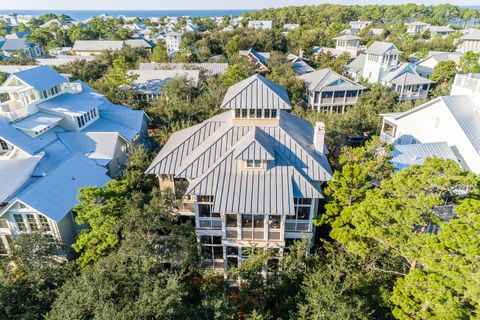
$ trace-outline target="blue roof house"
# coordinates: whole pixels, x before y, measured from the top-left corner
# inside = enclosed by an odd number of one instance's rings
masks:
[[[121,173],[127,159],[129,145],[136,143],[141,143],[146,136],[147,119],[144,112],[113,104],[80,81],[72,82],[47,66],[40,66],[34,68],[12,73],[0,88],[0,93],[8,95],[9,99],[0,104],[0,254],[8,253],[11,240],[18,234],[41,231],[63,241],[68,249],[74,241],[76,233],[80,230],[73,217],[72,209],[77,202],[79,189],[88,186],[96,186],[101,187],[113,177]]]

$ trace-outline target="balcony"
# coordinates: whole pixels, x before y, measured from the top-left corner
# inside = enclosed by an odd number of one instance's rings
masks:
[[[35,107],[30,105],[26,106],[19,101],[14,100],[10,100],[5,102],[0,103],[0,117],[1,117],[9,121],[13,121],[27,116],[35,112]]]
[[[428,94],[428,90],[423,90],[423,89],[419,91],[413,91],[405,92],[399,96],[399,100],[402,101],[410,100],[414,100],[422,98],[427,98]]]

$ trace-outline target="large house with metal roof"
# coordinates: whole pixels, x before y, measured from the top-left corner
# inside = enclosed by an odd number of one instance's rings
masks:
[[[13,236],[34,231],[41,231],[63,241],[68,249],[80,228],[75,222],[72,209],[76,203],[79,189],[88,186],[102,186],[114,176],[120,173],[127,159],[129,146],[133,143],[140,143],[146,136],[146,117],[143,111],[113,104],[80,81],[72,82],[46,65],[12,73],[0,88],[1,93],[8,95],[9,99],[0,103],[0,252],[6,253]]]
[[[346,35],[341,35],[333,39],[336,41],[336,48],[323,47],[318,50],[317,53],[322,52],[328,52],[336,57],[345,52],[347,52],[353,59],[359,55],[364,52],[365,48],[364,46],[360,45],[361,38],[355,35],[349,34],[344,34]]]
[[[383,124],[381,134],[383,140],[396,145],[419,145],[414,149],[402,150],[410,155],[410,162],[416,164],[427,155],[448,159],[452,159],[452,153],[463,168],[471,170],[476,174],[480,174],[480,74],[469,74],[467,75],[456,75],[450,96],[441,96],[422,105],[402,113],[391,113],[383,115]],[[402,163],[406,163],[407,157],[403,156]],[[446,143],[451,150],[445,148]]]
[[[427,98],[430,86],[433,82],[419,75],[412,64],[408,63],[400,63],[399,58],[400,52],[393,43],[375,41],[364,53],[359,56],[346,66],[346,70],[351,77],[356,80],[364,79],[370,83],[380,83],[393,89],[399,96],[399,101],[410,100],[414,100],[422,98]]]
[[[357,103],[359,97],[367,87],[365,87],[337,73],[330,69],[326,68],[299,76],[298,78],[304,81],[307,89],[307,103],[308,107],[318,112],[337,113],[343,113],[350,107]]]
[[[288,111],[291,107],[287,92],[283,87],[259,75],[254,75],[228,88],[221,107],[224,112],[192,127],[174,133],[148,168],[147,173],[158,175],[161,189],[171,188],[183,202],[179,214],[194,217],[200,255],[204,266],[222,271],[232,266],[237,266],[248,253],[248,247],[271,248],[280,255],[294,239],[306,238],[311,242],[314,233],[313,218],[318,212],[319,204],[323,197],[321,185],[332,178],[332,172],[325,154],[324,136],[326,127],[320,122],[314,127],[307,121],[292,115]]]

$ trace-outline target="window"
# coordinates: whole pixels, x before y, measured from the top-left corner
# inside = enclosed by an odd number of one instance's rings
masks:
[[[287,220],[285,224],[285,229],[288,231],[307,231],[309,228],[310,214],[312,206],[312,199],[306,198],[294,198],[294,203],[295,215],[287,215],[286,218]]]
[[[253,219],[252,215],[244,214],[242,216],[242,227],[245,228],[252,228],[253,226]]]
[[[264,228],[264,216],[255,215],[253,220],[254,222],[254,228]]]
[[[90,121],[90,114],[88,111],[86,114],[87,122]]]
[[[78,127],[81,128],[83,126],[81,121],[80,117],[77,116],[76,118]]]
[[[256,110],[254,109],[250,109],[249,112],[249,117],[251,118],[255,118],[256,116]]]
[[[277,116],[277,110],[273,109],[271,111],[271,118],[276,118]]]
[[[269,109],[265,109],[264,112],[264,118],[270,118],[270,114],[271,110]]]
[[[204,267],[214,267],[223,268],[223,248],[221,242],[221,236],[200,236],[201,250],[201,255],[204,260]],[[221,260],[216,262],[215,260]]]
[[[8,144],[2,139],[0,139],[0,150],[9,150]]]
[[[91,110],[93,111],[93,114],[95,118],[97,116],[96,111],[96,109]]]
[[[389,135],[389,136],[394,137],[396,133],[396,126],[393,125],[387,122],[384,122],[383,133]]]
[[[235,109],[235,118],[240,118],[241,116],[241,110],[239,109]]]
[[[18,228],[21,232],[23,232],[27,231],[27,228],[23,218],[21,214],[15,214],[13,215]]]
[[[245,160],[245,168],[263,168],[264,166],[264,161],[260,160]]]
[[[237,215],[235,214],[226,214],[226,227],[229,228],[236,228],[237,226]]]
[[[29,226],[31,231],[37,231],[39,229],[34,215],[32,214],[26,214],[27,222]]]
[[[257,109],[256,112],[256,118],[260,118],[264,117],[262,115],[262,112],[263,114],[262,109]]]
[[[51,231],[50,225],[48,219],[44,216],[40,215],[38,216],[41,228],[44,231]]]
[[[241,118],[247,118],[247,109],[241,109]]]
[[[269,229],[280,229],[281,227],[281,216],[275,215],[270,215],[269,218]]]

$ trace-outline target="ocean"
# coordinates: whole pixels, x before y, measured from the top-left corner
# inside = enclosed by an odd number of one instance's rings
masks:
[[[232,10],[228,9],[222,10],[10,10],[0,9],[0,15],[15,13],[21,15],[30,15],[39,16],[47,13],[62,14],[67,15],[76,20],[81,21],[85,20],[93,16],[97,16],[103,14],[114,16],[125,15],[123,16],[145,18],[152,17],[171,16],[178,17],[182,16],[197,17],[202,17],[206,16],[213,17],[229,15],[227,16],[235,16],[243,13],[255,11],[260,9],[250,9]],[[480,6],[463,6],[470,9],[480,10]]]
[[[227,16],[235,16],[247,12],[255,11],[251,9],[237,10],[162,10],[0,10],[0,15],[15,13],[19,15],[32,15],[37,16],[49,13],[60,14],[65,14],[78,21],[82,21],[94,16],[105,14],[113,16],[125,15],[123,16],[145,18],[152,17],[171,16],[178,17],[182,16],[197,17],[202,17],[207,16],[212,17],[229,15]]]

